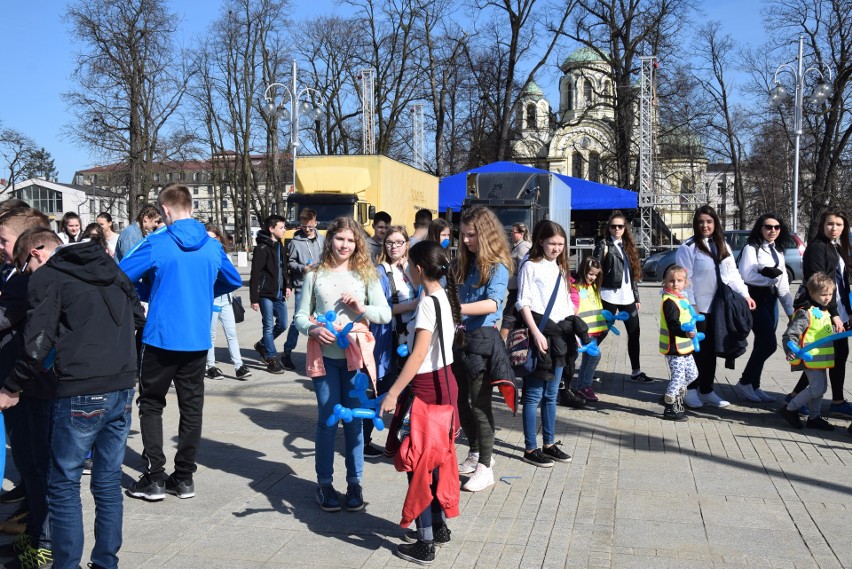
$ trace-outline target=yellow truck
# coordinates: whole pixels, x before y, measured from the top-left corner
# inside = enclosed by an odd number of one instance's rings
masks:
[[[288,230],[285,239],[290,239],[299,226],[299,214],[306,206],[317,211],[317,226],[323,233],[331,221],[342,216],[352,217],[361,224],[367,233],[372,235],[372,218],[376,211],[386,211],[392,218],[392,223],[406,226],[411,233],[415,214],[419,209],[429,209],[437,217],[439,179],[432,175],[382,155],[345,155],[341,156],[312,156],[296,158],[296,190],[288,196],[285,218]]]

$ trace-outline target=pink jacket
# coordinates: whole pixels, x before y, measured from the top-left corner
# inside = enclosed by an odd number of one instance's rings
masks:
[[[371,380],[375,389],[377,371],[374,356],[375,339],[367,326],[359,322],[353,326],[348,336],[350,343],[345,352],[347,363],[347,370],[352,371],[358,371],[366,368],[367,373]],[[323,361],[322,346],[315,338],[309,336],[307,347],[306,372],[308,377],[323,377],[326,373]]]

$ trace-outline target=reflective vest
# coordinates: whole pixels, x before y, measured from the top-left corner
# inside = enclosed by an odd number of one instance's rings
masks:
[[[827,310],[812,307],[807,310],[809,323],[805,333],[800,337],[798,345],[802,347],[834,333],[830,315]],[[834,351],[833,342],[827,344],[809,351],[812,356],[812,361],[803,361],[799,359],[791,360],[790,364],[794,366],[802,364],[809,369],[828,369],[834,367]]]
[[[590,335],[599,334],[607,330],[608,326],[602,314],[602,303],[600,298],[593,286],[576,283],[574,286],[578,289],[579,299],[577,314],[588,326]]]
[[[692,339],[684,336],[677,336],[670,334],[664,313],[663,306],[666,300],[673,300],[679,311],[679,322],[681,325],[691,321],[692,317],[688,309],[685,309],[680,303],[686,299],[664,291],[660,307],[660,327],[659,348],[661,353],[671,355],[671,341],[675,341],[675,350],[677,354],[683,355],[691,353],[694,351]]]

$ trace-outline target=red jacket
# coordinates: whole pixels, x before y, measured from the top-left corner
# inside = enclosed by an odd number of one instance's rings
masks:
[[[394,460],[395,467],[399,471],[412,472],[412,477],[403,507],[400,525],[406,527],[430,505],[433,498],[431,489],[432,471],[437,468],[441,468],[437,489],[437,497],[447,518],[459,516],[460,485],[454,440],[454,411],[452,405],[428,405],[415,396],[411,409],[411,427],[409,436],[405,438]]]

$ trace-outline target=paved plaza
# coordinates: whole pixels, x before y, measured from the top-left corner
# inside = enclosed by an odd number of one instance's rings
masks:
[[[439,550],[434,567],[539,568],[727,568],[731,567],[826,568],[852,567],[852,438],[845,432],[849,420],[830,419],[839,428],[831,433],[790,430],[775,412],[779,404],[743,404],[732,391],[746,358],[737,361],[737,370],[718,369],[719,394],[734,403],[730,408],[692,411],[688,423],[663,422],[659,402],[667,376],[664,358],[658,353],[659,287],[641,286],[642,369],[659,381],[649,384],[630,383],[625,334],[605,339],[596,387],[602,401],[581,411],[559,407],[556,436],[574,461],[544,470],[522,462],[523,435],[520,415],[513,418],[496,398],[495,486],[476,494],[461,494],[461,516],[449,521],[453,542]],[[398,524],[406,487],[405,477],[386,460],[366,461],[363,484],[367,510],[357,513],[323,513],[316,504],[313,447],[317,410],[310,380],[296,371],[276,376],[267,374],[252,347],[260,335],[260,315],[249,310],[245,322],[238,325],[242,354],[254,375],[246,382],[235,381],[221,328],[215,345],[225,380],[207,380],[203,439],[195,482],[197,497],[183,501],[170,495],[157,504],[126,498],[121,568],[189,568],[401,567],[409,565],[392,554],[403,531]],[[762,388],[782,398],[796,380],[778,351],[767,365]],[[125,487],[141,473],[141,440],[136,412],[125,460]],[[166,453],[171,467],[178,415],[173,390],[165,414]],[[86,555],[91,547],[94,506],[87,486],[82,493],[87,530]],[[335,486],[345,492],[343,457],[337,455]],[[305,339],[293,354],[297,366],[303,368]],[[457,447],[460,459],[467,455],[464,441]],[[247,289],[240,292],[247,307]]]

